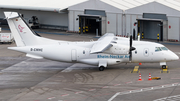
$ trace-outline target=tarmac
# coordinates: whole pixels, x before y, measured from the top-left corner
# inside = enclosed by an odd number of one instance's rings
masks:
[[[130,63],[126,64],[124,63],[114,66],[110,66],[103,71],[99,71],[98,67],[84,64],[76,63],[67,63],[54,61],[43,59],[34,59],[26,57],[24,53],[17,52],[13,51],[7,49],[7,47],[12,47],[16,46],[14,42],[11,44],[0,44],[0,101],[180,101],[180,60],[175,61],[167,63],[168,67],[168,72],[161,73],[162,70],[159,63],[142,63],[142,65],[135,63]],[[76,41],[90,41],[99,39],[94,35],[87,35],[89,34],[80,35],[76,33],[67,33],[63,31],[55,30],[46,30],[43,29],[39,30],[34,30],[43,37],[59,40]],[[160,42],[168,48],[174,52],[180,57],[180,42]],[[152,77],[160,77],[160,80],[154,80],[148,81],[150,72]],[[138,72],[131,73],[135,66],[139,66]],[[2,32],[10,32],[7,28],[3,28]],[[139,77],[139,73],[141,73],[142,81],[138,81]]]

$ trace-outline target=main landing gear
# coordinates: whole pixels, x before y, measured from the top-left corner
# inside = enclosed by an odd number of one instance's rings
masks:
[[[102,71],[106,68],[104,66],[100,66],[99,69],[99,71]]]

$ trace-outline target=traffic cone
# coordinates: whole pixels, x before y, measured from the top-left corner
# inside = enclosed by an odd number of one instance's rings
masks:
[[[142,65],[142,63],[139,63],[139,65]]]
[[[151,77],[151,73],[149,73],[149,80],[148,78],[149,81],[152,80]]]
[[[142,81],[141,77],[141,73],[139,73],[139,80],[137,81]]]

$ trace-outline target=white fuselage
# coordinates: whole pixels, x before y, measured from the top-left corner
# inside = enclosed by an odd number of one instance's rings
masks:
[[[101,71],[106,67],[109,65],[113,65],[115,64],[131,62],[135,63],[144,62],[160,62],[160,65],[164,65],[165,66],[167,61],[171,61],[179,59],[179,57],[171,51],[167,49],[167,48],[160,44],[152,42],[138,41],[132,41],[132,35],[129,40],[129,38],[116,37],[113,33],[107,33],[101,37],[96,41],[86,42],[71,42],[58,40],[54,40],[41,37],[37,36],[37,34],[30,28],[29,27],[22,17],[16,12],[4,12],[5,15],[10,28],[16,42],[17,47],[11,47],[7,48],[10,49],[26,53],[26,56],[39,59],[44,58],[58,61],[69,62],[77,62],[89,64],[98,66],[100,71]]]
[[[127,40],[118,39],[116,41],[120,48],[113,49],[113,47],[112,47],[108,50],[117,51],[111,53],[117,53],[117,54],[106,54],[102,53],[90,54],[91,48],[96,41],[90,42],[60,42],[60,41],[55,44],[31,46],[19,47],[15,48],[17,47],[9,48],[18,51],[25,52],[23,53],[31,54],[45,58],[58,61],[69,62],[77,62],[94,65],[98,65],[101,60],[107,61],[107,65],[112,65],[122,63],[128,63],[129,61],[129,54],[125,52],[121,55],[119,55],[118,56],[118,51],[121,52],[123,51],[123,48],[121,48],[121,44],[126,45],[128,46],[129,42],[127,38]],[[175,59],[176,59],[176,55],[171,51],[170,50],[160,51],[155,52],[155,47],[164,47],[163,45],[156,43],[152,42],[138,41],[133,41],[133,46],[136,47],[136,50],[132,51],[132,63],[140,63],[147,62],[145,63],[158,62],[164,62],[171,61]]]

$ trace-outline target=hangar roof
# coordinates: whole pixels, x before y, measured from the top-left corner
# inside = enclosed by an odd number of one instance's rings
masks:
[[[132,9],[136,7],[137,7],[150,3],[154,2],[158,2],[158,3],[174,9],[180,11],[180,5],[179,7],[180,3],[180,0],[100,0],[102,1],[109,4],[114,6],[115,7],[116,7],[125,11],[126,10]],[[153,6],[152,7],[153,9]]]
[[[159,13],[166,14],[168,16],[180,16],[180,5],[179,7],[180,3],[180,0],[158,0],[151,2],[143,5],[132,8],[125,11],[126,14],[135,14],[150,13]]]
[[[31,10],[49,11],[59,12],[65,9],[74,8],[78,6],[79,6],[79,8],[79,9],[82,7],[82,9],[89,5],[83,5],[86,2],[93,3],[90,5],[94,7],[94,8],[103,9],[101,10],[105,9],[105,7],[101,7],[103,6],[107,6],[112,9],[109,11],[111,11],[115,10],[119,12],[126,11],[130,13],[131,11],[135,11],[132,9],[137,8],[155,2],[170,8],[175,10],[180,11],[180,0],[73,0],[69,1],[65,0],[0,0],[0,8],[20,9]],[[94,3],[92,2],[97,2],[102,4],[102,6],[100,5],[97,5],[93,6]],[[145,9],[140,9],[140,11],[143,11]],[[149,9],[153,9],[153,5],[152,7]],[[121,11],[118,11],[119,10]]]
[[[155,1],[156,0],[100,0],[108,4],[113,5],[113,6],[123,10],[125,10],[136,7],[142,5]]]
[[[59,12],[60,10],[67,9],[67,7],[68,7],[84,2],[89,0],[70,0],[72,1],[64,0],[0,0],[1,4],[0,2],[0,8],[18,9],[33,10],[48,11],[52,11]]]

